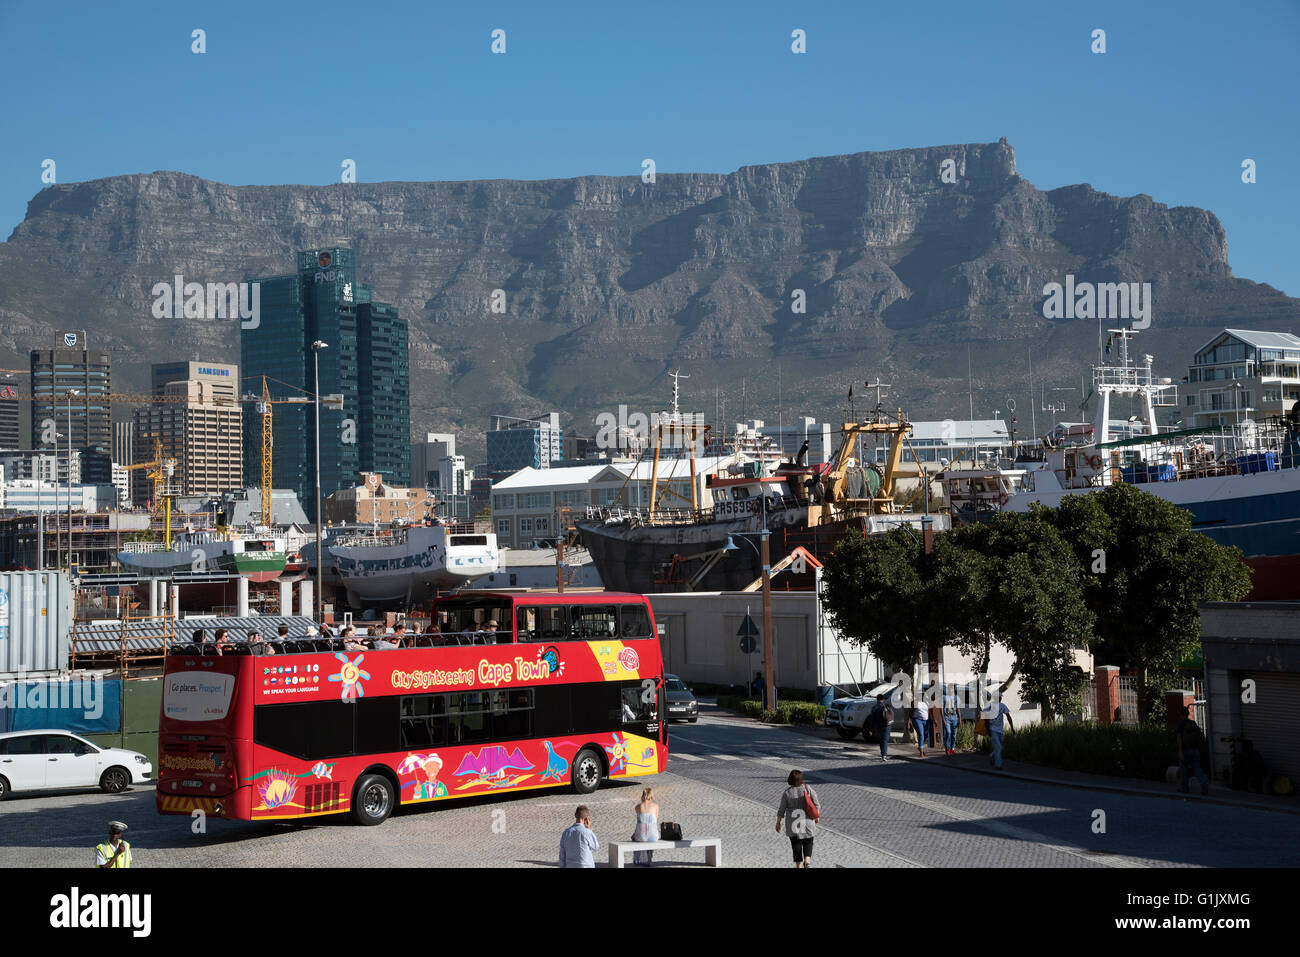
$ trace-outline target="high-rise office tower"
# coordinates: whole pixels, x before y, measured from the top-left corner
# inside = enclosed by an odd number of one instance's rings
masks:
[[[242,411],[237,399],[238,367],[232,364],[191,362],[154,365],[152,381],[154,395],[172,396],[183,401],[150,404],[136,409],[133,422],[134,456],[138,462],[153,461],[158,442],[164,456],[177,462],[171,482],[184,496],[217,495],[243,487],[243,450]],[[152,492],[151,484],[137,480],[132,491],[137,504],[143,504]]]
[[[321,497],[354,484],[357,472],[371,471],[400,476],[410,474],[408,326],[391,305],[373,301],[370,288],[357,282],[353,250],[338,247],[298,252],[297,274],[252,280],[261,284],[259,325],[241,332],[241,361],[247,392],[261,393],[260,377],[266,375],[272,397],[311,396],[314,388],[314,362],[319,358],[319,386],[321,395],[342,394],[343,410],[320,408]],[[273,485],[295,490],[309,515],[315,517],[315,410],[312,405],[278,404],[273,407]],[[261,418],[250,414],[245,421],[245,470],[248,475],[260,474]],[[311,344],[319,340],[327,345],[316,358]]]
[[[56,348],[31,351],[32,424],[31,424],[32,448],[67,447],[69,425],[72,449],[95,447],[108,448],[112,445],[111,407],[108,397],[111,392],[111,358],[109,353],[89,349],[82,332],[63,332]]]

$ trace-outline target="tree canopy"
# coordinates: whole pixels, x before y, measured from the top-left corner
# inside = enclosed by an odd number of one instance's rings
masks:
[[[1094,493],[1067,496],[1058,509],[1034,506],[1029,514],[998,512],[989,523],[965,526],[935,536],[934,554],[926,562],[919,535],[902,528],[875,537],[853,532],[839,539],[824,571],[825,597],[832,625],[886,663],[903,669],[921,660],[932,643],[951,645],[974,659],[979,672],[986,672],[994,642],[1004,645],[1015,658],[1015,669],[1003,683],[1003,688],[1017,675],[1023,679],[1027,698],[1041,704],[1048,718],[1075,702],[1086,677],[1074,664],[1074,650],[1099,646],[1110,663],[1131,665],[1137,670],[1142,718],[1155,719],[1160,689],[1175,679],[1178,663],[1194,651],[1200,638],[1199,602],[1239,600],[1249,589],[1249,573],[1237,550],[1223,547],[1192,529],[1190,513],[1135,486],[1116,484]]]

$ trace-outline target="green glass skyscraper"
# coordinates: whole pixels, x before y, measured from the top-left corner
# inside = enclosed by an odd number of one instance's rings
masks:
[[[241,364],[244,371],[243,392],[261,393],[261,377],[265,374],[273,398],[312,394],[314,383],[312,343],[319,339],[328,345],[319,354],[320,393],[343,395],[342,412],[321,407],[321,497],[355,484],[360,471],[377,471],[400,481],[410,472],[408,325],[391,305],[373,301],[369,287],[356,283],[354,251],[338,247],[298,252],[297,275],[249,280],[261,283],[259,323],[241,332]],[[315,414],[312,405],[276,404],[274,410],[273,485],[294,490],[308,515],[315,519]],[[261,475],[261,416],[245,417],[245,475]]]

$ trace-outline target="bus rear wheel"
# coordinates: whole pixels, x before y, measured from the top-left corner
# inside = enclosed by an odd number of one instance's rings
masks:
[[[575,792],[582,795],[593,793],[599,786],[603,771],[602,762],[596,751],[590,748],[584,748],[574,758],[571,771],[571,781]]]
[[[352,804],[352,817],[355,823],[365,826],[378,825],[389,817],[395,805],[395,796],[392,784],[385,776],[377,774],[369,774],[362,777],[356,785]]]

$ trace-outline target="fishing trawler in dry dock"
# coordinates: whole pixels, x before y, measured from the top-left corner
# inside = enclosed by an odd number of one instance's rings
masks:
[[[827,555],[835,540],[854,528],[868,534],[884,533],[903,524],[920,528],[925,514],[904,510],[895,500],[899,469],[912,426],[900,413],[891,417],[878,408],[866,421],[845,423],[840,433],[840,445],[831,463],[805,464],[807,442],[793,460],[782,462],[768,475],[760,462],[733,461],[725,470],[697,478],[694,451],[707,428],[678,413],[676,399],[672,411],[656,415],[650,506],[646,510],[614,506],[588,507],[585,517],[575,523],[607,589],[636,592],[743,590],[761,577],[760,532],[769,529],[771,560],[776,563],[800,545],[816,556]],[[691,509],[660,507],[659,464],[664,436],[683,439],[676,444],[688,450],[691,481]],[[875,437],[889,441],[889,453],[883,466],[859,464],[854,455],[861,437]],[[946,515],[928,516],[936,532],[947,527]]]

